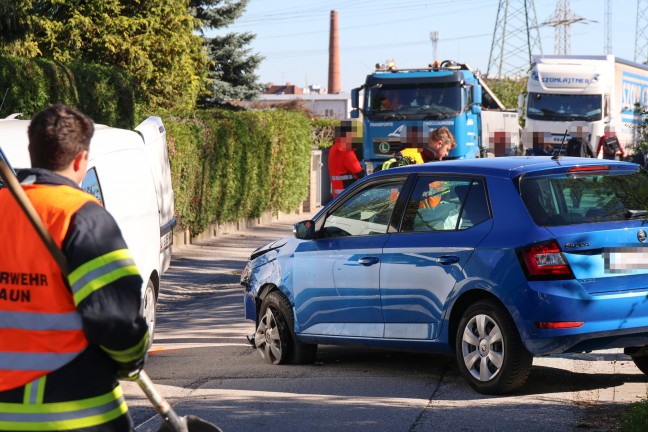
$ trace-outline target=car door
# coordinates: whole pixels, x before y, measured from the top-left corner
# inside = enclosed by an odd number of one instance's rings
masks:
[[[483,178],[432,176],[425,175],[418,178],[408,201],[400,231],[389,238],[384,247],[380,273],[381,297],[385,327],[384,338],[425,340],[436,338],[446,299],[456,284],[466,278],[463,268],[478,244],[492,227],[492,223]]]
[[[379,276],[383,246],[389,237],[388,228],[396,202],[405,181],[403,176],[379,179],[358,190],[327,212],[324,220],[317,223],[316,239],[302,243],[294,253],[293,284],[295,303],[296,328],[298,333],[317,335],[361,337],[382,337],[384,329],[379,288]]]

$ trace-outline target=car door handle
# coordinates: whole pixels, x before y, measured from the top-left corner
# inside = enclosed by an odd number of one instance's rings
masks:
[[[378,263],[379,262],[379,258],[377,257],[363,257],[358,260],[359,265],[360,264],[366,266],[370,266]]]
[[[438,258],[437,257],[436,262],[443,265],[450,265],[459,262],[460,258],[456,256],[442,256]]]

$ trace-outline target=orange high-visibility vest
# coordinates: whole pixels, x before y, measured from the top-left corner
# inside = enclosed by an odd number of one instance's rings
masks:
[[[7,189],[0,191],[0,207],[3,220],[0,226],[0,236],[3,245],[0,249],[0,392],[22,386],[63,366],[75,358],[88,344],[83,331],[83,326],[71,293],[57,265],[34,228]],[[25,185],[24,189],[57,245],[61,248],[73,216],[87,202],[98,202],[93,196],[70,186]]]

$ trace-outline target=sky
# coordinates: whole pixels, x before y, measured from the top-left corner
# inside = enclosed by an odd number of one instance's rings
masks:
[[[251,32],[257,36],[248,47],[252,53],[257,53],[265,57],[257,71],[261,83],[284,84],[288,82],[303,87],[317,83],[326,89],[328,82],[328,56],[330,17],[331,10],[337,10],[339,34],[341,90],[347,92],[363,83],[366,75],[374,71],[376,65],[393,59],[400,68],[425,67],[434,60],[434,50],[430,35],[435,31],[439,33],[436,48],[437,60],[449,59],[468,64],[474,69],[487,72],[499,4],[508,2],[509,8],[520,8],[525,0],[260,0],[250,0],[245,13],[229,27],[219,30],[217,34]],[[611,3],[611,54],[634,61],[637,0],[526,0],[534,4],[543,54],[554,54],[555,27],[539,25],[551,21],[559,3],[569,3],[572,14],[584,20],[570,26],[572,55],[604,55],[606,44],[605,29],[606,1]]]

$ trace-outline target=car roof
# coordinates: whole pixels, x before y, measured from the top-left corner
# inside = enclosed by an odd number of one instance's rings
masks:
[[[439,172],[463,174],[476,174],[512,178],[529,173],[556,171],[565,171],[571,168],[581,166],[606,165],[612,169],[616,168],[637,169],[638,165],[633,163],[609,160],[602,160],[594,158],[561,157],[556,158],[549,156],[508,156],[504,157],[449,160],[412,165],[408,165],[379,172],[375,175],[385,175],[399,173],[435,173]]]
[[[0,119],[0,144],[10,163],[15,168],[23,168],[31,166],[28,148],[28,140],[27,129],[31,120],[9,119]],[[127,149],[140,148],[144,148],[144,141],[140,134],[136,132],[124,129],[115,128],[100,124],[95,124],[95,131],[92,138],[90,146],[89,161],[109,153]]]

